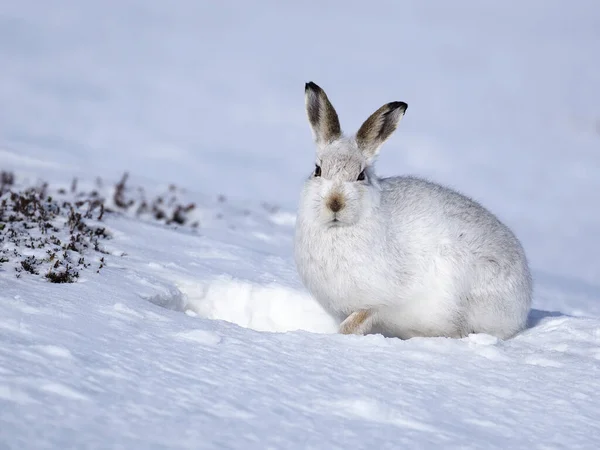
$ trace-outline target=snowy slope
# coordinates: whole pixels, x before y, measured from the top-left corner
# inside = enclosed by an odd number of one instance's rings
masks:
[[[192,212],[200,228],[175,227],[125,214],[107,214],[103,221],[113,238],[102,243],[108,254],[86,253],[94,268],[105,258],[103,270],[82,270],[76,284],[53,284],[27,273],[17,279],[11,262],[0,267],[0,448],[597,448],[600,444],[600,259],[600,177],[599,93],[600,6],[592,0],[567,3],[532,0],[518,3],[444,2],[250,2],[64,1],[59,6],[39,0],[0,3],[0,170],[14,170],[21,187],[47,179],[53,196],[76,175],[84,188],[93,186],[96,175],[115,183],[125,169],[132,173],[131,185],[158,191],[172,182],[186,189],[185,199],[199,206]],[[375,109],[390,100],[405,100],[410,106],[398,132],[383,149],[379,167],[382,174],[415,173],[452,185],[484,203],[516,230],[530,256],[537,286],[529,329],[508,342],[477,334],[461,340],[336,336],[336,325],[302,288],[291,259],[294,211],[301,182],[312,166],[313,150],[303,108],[303,83],[311,79],[324,86],[338,111],[345,129],[351,131]]]

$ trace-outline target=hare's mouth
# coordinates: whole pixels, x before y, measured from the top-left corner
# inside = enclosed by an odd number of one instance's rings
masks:
[[[345,215],[338,213],[334,213],[329,215],[323,223],[327,228],[338,228],[347,226],[351,224],[351,223]]]
[[[329,227],[340,227],[345,225],[339,218],[335,217],[334,217],[328,222]]]

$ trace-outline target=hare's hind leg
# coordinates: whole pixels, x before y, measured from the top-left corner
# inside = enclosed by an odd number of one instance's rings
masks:
[[[350,314],[341,324],[339,328],[339,334],[348,334],[365,335],[371,330],[374,314],[372,310],[359,310]]]

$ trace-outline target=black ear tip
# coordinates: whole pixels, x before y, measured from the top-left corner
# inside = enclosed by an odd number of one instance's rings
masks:
[[[305,84],[305,92],[312,91],[319,92],[321,89],[318,85],[311,81]]]
[[[389,103],[390,112],[391,111],[398,109],[399,109],[403,112],[405,112],[407,109],[407,103],[398,101],[397,101]]]

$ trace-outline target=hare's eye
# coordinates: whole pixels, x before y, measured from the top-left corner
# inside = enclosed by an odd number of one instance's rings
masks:
[[[361,181],[365,180],[365,171],[363,170],[358,176],[357,181]]]
[[[316,165],[314,173],[315,178],[316,177],[320,177],[321,175],[321,167],[317,165]]]

